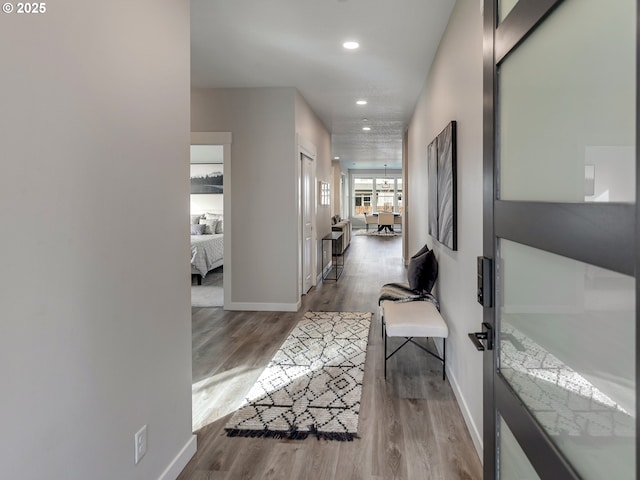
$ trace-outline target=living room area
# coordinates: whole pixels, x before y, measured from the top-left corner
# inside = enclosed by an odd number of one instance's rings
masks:
[[[397,168],[389,169],[386,163],[383,169],[344,169],[338,161],[334,159],[332,167],[333,171],[333,183],[330,187],[335,193],[332,198],[334,202],[333,213],[330,219],[332,232],[340,232],[342,236],[339,241],[338,253],[342,254],[350,244],[352,236],[402,236],[404,207],[403,198],[403,183],[402,170]]]

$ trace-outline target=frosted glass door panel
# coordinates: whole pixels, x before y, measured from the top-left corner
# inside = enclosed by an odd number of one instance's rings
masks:
[[[499,0],[499,22],[502,22],[518,2],[518,0]]]
[[[537,474],[508,426],[500,416],[499,429],[499,480],[539,480],[540,478]]]
[[[499,199],[506,200],[573,202],[635,202],[635,76],[636,0],[618,0],[607,2],[600,0],[565,0],[550,17],[535,30],[530,37],[501,63],[498,76],[499,88],[498,100],[499,130],[498,135],[499,165]]]
[[[500,238],[499,246],[498,285],[500,372],[558,447],[585,479],[615,478],[619,480],[635,478],[635,282],[634,278],[509,241]]]

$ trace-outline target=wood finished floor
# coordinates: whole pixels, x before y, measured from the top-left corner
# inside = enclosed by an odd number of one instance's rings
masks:
[[[314,288],[304,297],[300,311],[295,313],[265,312],[226,312],[219,308],[193,308],[193,353],[194,423],[198,439],[198,451],[178,478],[184,480],[289,479],[435,479],[482,479],[481,465],[448,381],[442,381],[440,363],[409,344],[388,361],[388,381],[383,378],[383,344],[376,302],[379,288],[384,283],[407,280],[401,257],[401,237],[371,237],[354,235],[345,255],[345,269],[338,282],[331,281]],[[369,340],[359,421],[359,438],[352,442],[322,441],[312,438],[296,440],[229,438],[224,435],[224,426],[271,358],[305,311],[372,311],[374,315]],[[390,347],[400,340],[389,341]]]

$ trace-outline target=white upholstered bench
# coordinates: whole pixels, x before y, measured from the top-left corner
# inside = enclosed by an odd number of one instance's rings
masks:
[[[446,341],[448,335],[448,327],[434,304],[426,301],[395,302],[389,301],[383,301],[381,306],[382,314],[382,327],[384,336],[385,378],[387,370],[386,365],[388,359],[409,342],[441,361],[443,366],[443,381],[445,377]],[[442,357],[414,341],[413,337],[430,337],[443,338],[443,352]],[[387,337],[403,337],[407,340],[387,356]]]

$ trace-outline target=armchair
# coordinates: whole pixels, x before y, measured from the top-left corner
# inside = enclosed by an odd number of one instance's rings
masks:
[[[364,213],[365,219],[366,228],[367,232],[370,224],[378,225],[378,217],[374,215],[369,214],[368,215],[367,212]]]

